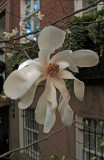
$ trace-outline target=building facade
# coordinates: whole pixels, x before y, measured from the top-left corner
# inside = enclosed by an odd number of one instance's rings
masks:
[[[93,157],[96,156],[99,160],[103,160],[104,156],[102,148],[99,148],[99,141],[104,135],[103,123],[104,119],[104,106],[103,108],[104,100],[104,92],[103,73],[101,76],[101,72],[98,74],[93,71],[90,72],[94,75],[91,77],[85,77],[85,74],[79,74],[79,78],[84,81],[86,85],[85,96],[83,102],[78,101],[75,97],[73,92],[71,89],[71,99],[69,103],[72,108],[74,112],[74,119],[73,124],[70,128],[66,128],[47,139],[43,141],[33,145],[19,152],[15,153],[13,159],[23,160],[30,159],[36,159],[34,160],[43,159],[48,159],[52,155],[57,155],[61,158],[64,154],[67,159],[74,160],[89,160]],[[66,22],[71,19],[66,16],[71,14],[71,13],[89,5],[84,2],[84,0],[79,1],[67,0],[46,0],[42,1],[36,0],[17,0],[19,1],[11,0],[4,0],[0,2],[0,21],[3,21],[3,27],[0,23],[0,36],[2,36],[3,31],[10,32],[16,27],[20,30],[19,26],[19,22],[23,19],[26,23],[27,34],[28,33],[34,30],[53,24],[58,27],[62,26],[66,26]],[[18,101],[8,100],[0,100],[0,148],[1,154],[5,152],[16,148],[25,146],[44,137],[48,136],[48,134],[43,134],[43,125],[38,125],[35,121],[34,111],[38,100],[44,89],[43,87],[38,88],[38,89],[32,105],[27,109],[23,111],[18,109]],[[61,122],[59,114],[57,112],[57,120],[52,130],[53,132],[59,129],[63,126]],[[39,21],[34,15],[39,9],[44,16],[43,20]],[[94,7],[93,10],[95,10],[103,5],[103,4]],[[30,9],[26,10],[24,7],[26,3]],[[34,35],[32,38],[36,41],[38,35]],[[83,70],[83,73],[89,74],[87,70]],[[91,9],[86,11],[92,13]],[[97,70],[100,71],[100,67],[99,65]],[[4,132],[1,135],[1,130]],[[65,19],[61,20],[64,17],[66,17]],[[5,146],[8,146],[4,150]]]

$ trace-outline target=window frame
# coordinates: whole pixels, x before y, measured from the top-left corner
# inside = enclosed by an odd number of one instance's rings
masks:
[[[84,117],[82,116],[76,115],[75,118],[76,122],[76,126],[75,130],[76,134],[76,160],[80,160],[78,159],[83,160],[88,160],[86,156],[87,153],[89,153],[89,148],[83,146],[84,142],[84,131],[85,133],[83,125],[79,125],[83,123],[83,121]],[[98,159],[99,160],[99,159],[102,155],[104,157],[104,152],[103,150],[103,154],[101,153],[97,150],[96,152],[96,156],[98,156],[100,157],[97,157]],[[95,142],[97,147],[98,144],[98,140],[97,142],[99,136],[100,135],[96,133],[96,142]],[[93,154],[95,154],[95,151],[91,149],[90,148],[90,153]],[[92,119],[90,120],[95,120],[95,118],[91,117],[84,116],[87,118]],[[103,120],[100,118],[96,118],[96,120]],[[104,132],[103,134],[102,137],[104,134]],[[100,137],[101,139],[101,136]]]
[[[26,123],[26,119],[24,118],[29,118],[31,119],[29,120],[33,120],[33,119],[30,118],[31,117],[26,117],[26,115],[24,114],[26,111],[27,110],[31,111],[30,110],[34,113],[33,109],[30,108],[28,109],[23,110],[19,109],[19,135],[20,143],[20,147],[23,147],[31,143],[29,143],[29,137],[30,139],[29,134],[31,133],[29,132],[34,133],[34,136],[36,133],[38,137],[39,131],[37,130],[34,129],[36,128],[30,129],[32,128],[27,127]],[[39,160],[39,149],[33,151],[33,145],[28,148],[20,151],[20,153],[24,154],[29,157],[33,159],[36,158],[34,159]],[[32,135],[32,140],[31,144],[34,140],[33,134]],[[34,118],[34,123],[36,122],[35,119],[36,118]],[[37,146],[38,148],[38,144],[36,144]],[[38,125],[37,122],[36,125]]]
[[[92,11],[92,10],[96,8],[98,10],[102,9],[102,6],[104,6],[104,2],[101,2],[96,5],[98,6],[95,6],[91,8],[90,8],[87,10],[76,14],[76,16],[82,16],[82,15]],[[83,9],[83,0],[74,0],[74,11],[76,11],[80,9]]]
[[[20,3],[20,14],[22,18],[22,16],[24,17],[20,20],[21,22],[21,20],[25,22],[29,20],[30,18],[31,24],[31,32],[34,31],[34,25],[35,27],[34,23],[34,19],[33,21],[34,15],[36,17],[35,15],[37,14],[35,13],[39,13],[37,12],[41,9],[40,8],[36,10],[33,10],[33,7],[32,7],[32,12],[28,15],[26,15],[26,11],[24,7],[26,4],[26,0],[21,0]],[[30,39],[34,39],[34,37],[36,37],[36,41],[37,41],[37,37],[39,34],[40,33],[36,33],[35,35],[32,34]],[[32,6],[34,5],[33,4],[34,0],[30,0],[32,1],[31,7]],[[39,20],[39,29],[40,27],[40,21],[37,17],[38,22]],[[21,28],[20,29],[20,33],[22,33]],[[38,30],[37,28],[36,30]],[[28,31],[27,33],[29,33]],[[40,0],[39,1],[40,3]]]

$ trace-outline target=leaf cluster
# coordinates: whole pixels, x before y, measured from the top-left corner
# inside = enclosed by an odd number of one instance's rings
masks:
[[[61,159],[58,155],[52,155],[50,158],[50,160],[66,160],[66,157],[64,155]]]
[[[82,17],[74,17],[69,23],[69,28],[71,32],[71,34],[67,34],[66,37],[65,42],[62,47],[62,49],[71,49],[73,51],[80,49],[90,49],[95,51],[99,51],[101,52],[100,55],[102,55],[104,48],[104,16],[104,8],[101,9],[103,10],[100,10],[92,14],[83,14]]]

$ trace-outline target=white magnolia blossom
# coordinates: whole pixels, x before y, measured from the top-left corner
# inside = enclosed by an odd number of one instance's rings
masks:
[[[10,39],[12,37],[17,35],[18,33],[18,32],[17,28],[13,29],[12,28],[12,33],[6,32],[4,32],[4,37],[8,39]]]
[[[7,58],[11,58],[13,55],[12,53],[6,53]]]
[[[42,20],[44,16],[45,15],[41,14],[40,10],[38,13],[36,13],[37,18],[40,20]]]
[[[81,67],[89,67],[93,66],[97,64],[99,60],[98,56],[95,52],[88,50],[80,50],[73,52],[69,50],[62,51],[58,53],[51,58],[50,57],[51,54],[57,49],[62,46],[63,42],[64,42],[65,36],[64,32],[56,27],[48,26],[43,29],[40,33],[39,37],[38,38],[38,45],[40,50],[39,53],[39,59],[29,60],[23,63],[19,66],[19,70],[16,70],[9,75],[4,84],[4,91],[6,95],[12,99],[16,99],[20,98],[21,101],[18,103],[20,109],[25,109],[31,105],[33,101],[33,100],[37,87],[41,81],[46,80],[45,87],[44,91],[40,97],[35,110],[35,117],[37,122],[44,125],[44,133],[48,133],[54,124],[56,120],[56,110],[57,108],[60,113],[61,119],[64,125],[69,126],[72,124],[73,118],[73,112],[69,105],[70,95],[67,89],[65,84],[64,79],[73,79],[74,81],[74,91],[75,95],[78,99],[82,101],[83,100],[85,87],[83,82],[79,80],[70,72],[65,70],[66,67],[68,67],[73,71],[78,72],[78,66]],[[59,101],[59,105],[57,105],[56,90],[57,89],[58,89],[61,95],[61,97]]]
[[[13,34],[12,33],[4,32],[2,33],[4,33],[4,37],[8,39],[11,39],[9,38],[13,36]]]
[[[26,22],[22,21],[20,21],[19,24],[20,27],[22,32],[25,33],[26,33]]]
[[[65,36],[67,34],[71,34],[71,31],[69,29],[65,29],[64,31],[63,29]]]
[[[18,32],[17,28],[13,29],[12,32],[13,36],[15,36],[19,33]]]

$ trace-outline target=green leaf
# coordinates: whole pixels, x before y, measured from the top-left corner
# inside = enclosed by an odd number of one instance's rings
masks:
[[[92,157],[91,160],[96,160],[98,158],[96,157]]]
[[[99,141],[99,145],[100,147],[104,147],[104,135],[103,138]]]

